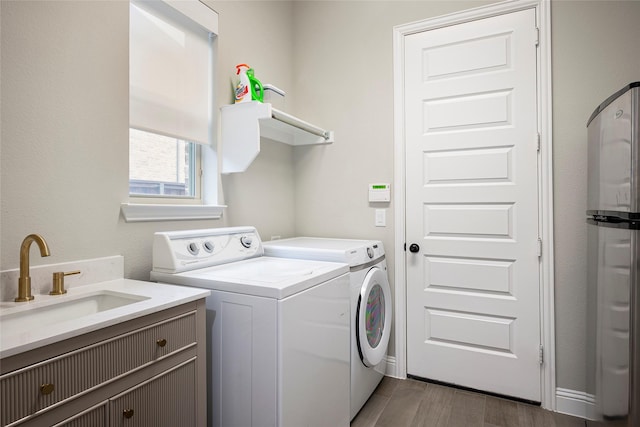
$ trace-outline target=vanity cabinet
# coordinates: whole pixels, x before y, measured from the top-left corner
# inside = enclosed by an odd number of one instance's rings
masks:
[[[205,312],[204,299],[168,309],[0,360],[1,426],[62,426],[66,427],[95,426],[204,426],[206,422],[206,369]]]

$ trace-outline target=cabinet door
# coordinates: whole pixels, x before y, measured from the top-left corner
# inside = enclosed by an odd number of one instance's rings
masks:
[[[110,418],[110,426],[115,427],[163,427],[196,426],[196,357],[186,362],[147,381],[111,399],[109,408]]]

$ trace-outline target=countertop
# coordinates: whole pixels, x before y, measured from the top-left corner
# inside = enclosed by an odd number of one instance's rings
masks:
[[[36,295],[34,300],[29,302],[0,302],[0,359],[113,325],[206,297],[210,294],[210,290],[126,279],[117,279],[68,289],[67,294],[60,296]],[[140,300],[126,305],[99,312],[61,321],[13,331],[3,326],[2,317],[41,307],[51,306],[63,301],[69,301],[105,291],[116,294],[120,293],[139,297]]]

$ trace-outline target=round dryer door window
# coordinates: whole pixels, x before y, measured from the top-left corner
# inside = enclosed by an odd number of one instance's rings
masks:
[[[390,289],[386,272],[378,267],[373,267],[366,275],[361,288],[357,309],[356,328],[357,343],[362,362],[368,367],[378,365],[383,359],[386,354],[390,335],[392,313]]]

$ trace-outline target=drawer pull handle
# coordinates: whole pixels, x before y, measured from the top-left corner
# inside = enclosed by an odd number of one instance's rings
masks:
[[[54,384],[48,383],[44,384],[43,383],[40,387],[40,391],[42,395],[47,395],[51,394],[54,390]]]
[[[132,409],[125,409],[123,412],[123,416],[128,419],[133,417],[134,414],[134,410]]]
[[[160,347],[165,347],[167,343],[167,340],[165,339],[161,339],[157,340],[157,345]]]

